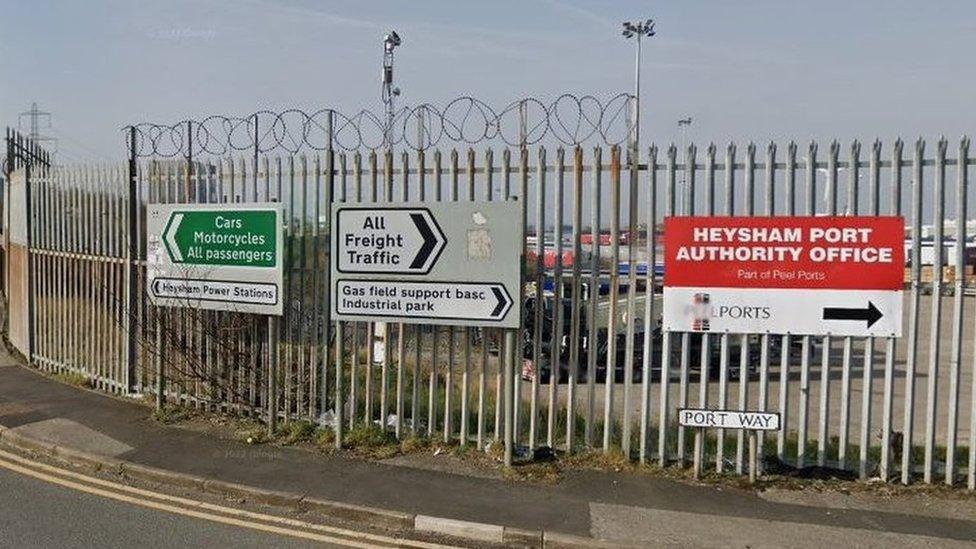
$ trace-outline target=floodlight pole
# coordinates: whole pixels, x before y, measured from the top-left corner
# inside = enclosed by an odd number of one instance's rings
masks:
[[[641,58],[641,33],[637,33],[635,63],[635,90],[634,137],[634,142],[639,144],[640,124],[640,80]]]
[[[651,18],[646,20],[634,22],[627,21],[623,22],[623,30],[622,35],[628,39],[636,37],[635,59],[634,110],[633,119],[634,127],[632,131],[632,138],[635,145],[639,143],[640,123],[640,78],[642,38],[645,36],[650,37],[655,35],[654,28],[654,22]]]

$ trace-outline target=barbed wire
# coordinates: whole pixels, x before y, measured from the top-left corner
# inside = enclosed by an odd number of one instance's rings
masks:
[[[173,124],[140,123],[125,128],[126,148],[130,147],[130,138],[134,137],[134,152],[137,157],[192,157],[206,154],[220,156],[237,152],[264,153],[275,151],[295,154],[303,150],[323,151],[331,147],[341,151],[374,150],[392,147],[426,150],[447,142],[471,145],[491,141],[500,141],[512,147],[536,144],[549,137],[568,147],[598,140],[608,145],[618,145],[626,140],[632,129],[632,119],[628,114],[633,95],[622,93],[602,101],[591,95],[578,96],[566,93],[547,103],[535,98],[519,99],[498,110],[474,97],[459,97],[440,107],[427,103],[398,110],[390,123],[384,116],[365,109],[349,116],[335,109],[323,109],[310,113],[297,109],[276,112],[264,110],[242,117],[214,115],[198,120],[186,120]]]

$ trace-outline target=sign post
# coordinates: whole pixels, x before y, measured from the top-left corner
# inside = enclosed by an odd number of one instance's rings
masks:
[[[276,423],[277,317],[283,315],[283,259],[282,210],[280,204],[270,203],[245,204],[149,204],[147,212],[147,289],[152,305],[268,315],[268,428],[273,432]],[[163,368],[160,354],[157,365],[159,381],[157,407],[162,403]],[[157,321],[157,337],[161,336],[160,325]]]
[[[904,263],[904,219],[900,217],[827,216],[823,217],[716,217],[689,216],[666,218],[664,230],[665,248],[663,326],[666,332],[809,335],[871,337],[899,337],[901,333]],[[750,481],[754,482],[757,474],[757,430],[780,430],[778,414],[720,410],[679,410],[680,425],[698,428],[701,441],[706,427],[741,429],[749,431]],[[694,475],[701,475],[703,443],[695,448]]]
[[[331,318],[341,326],[342,321],[391,322],[413,324],[504,328],[503,363],[506,388],[504,398],[505,422],[506,464],[512,463],[512,409],[514,397],[510,390],[515,362],[516,334],[522,317],[520,300],[524,238],[520,203],[515,201],[483,202],[350,204],[337,202],[331,207],[332,255],[330,278],[333,290],[330,304]]]

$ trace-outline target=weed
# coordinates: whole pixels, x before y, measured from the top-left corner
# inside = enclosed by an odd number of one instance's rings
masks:
[[[293,444],[310,441],[315,433],[316,429],[315,424],[310,421],[303,420],[289,422],[280,426],[276,435],[280,437],[280,441],[285,444]]]
[[[180,423],[192,418],[195,415],[193,410],[182,406],[174,405],[166,405],[159,409],[155,409],[152,414],[152,419],[160,423],[170,425]]]
[[[335,444],[335,433],[333,429],[328,427],[320,427],[314,431],[312,438],[316,446],[320,447],[322,449],[333,449]]]
[[[91,388],[92,386],[91,380],[89,377],[79,373],[71,372],[63,372],[54,374],[53,374],[52,378],[61,383],[82,388]]]
[[[245,422],[235,431],[235,438],[247,444],[261,444],[269,441],[267,429],[264,425],[256,422]]]

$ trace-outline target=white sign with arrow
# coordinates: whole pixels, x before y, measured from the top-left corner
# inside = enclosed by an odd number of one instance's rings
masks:
[[[447,241],[444,234],[428,208],[354,208],[348,207],[339,210],[336,221],[336,232],[338,239],[337,269],[339,273],[390,273],[423,275],[429,273],[437,260]]]
[[[761,289],[664,287],[664,329],[675,331],[685,331],[741,333],[777,333],[848,336],[897,337],[902,334],[902,292],[879,290],[818,290],[814,293],[806,290],[767,288]]]
[[[336,287],[336,309],[341,314],[351,316],[398,318],[407,317],[416,319],[441,320],[475,320],[489,323],[499,323],[505,319],[514,302],[504,285],[495,283],[433,282],[420,282],[353,280],[338,280]]]
[[[333,320],[346,320],[511,328],[518,327],[520,318],[521,254],[524,244],[520,203],[513,201],[488,201],[483,202],[377,203],[334,203],[332,209],[333,234],[331,272],[333,296],[330,300]]]

